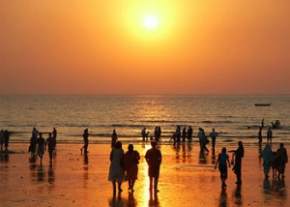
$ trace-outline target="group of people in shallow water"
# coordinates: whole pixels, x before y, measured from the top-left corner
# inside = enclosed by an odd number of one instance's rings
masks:
[[[46,145],[48,150],[50,163],[52,162],[53,158],[56,153],[56,145],[57,135],[57,131],[54,127],[52,131],[53,132],[47,132],[48,136],[46,140],[43,136],[43,133],[38,131],[36,128],[33,128],[29,146],[28,151],[30,153],[30,157],[31,161],[35,161],[37,157],[37,155],[40,159],[40,163],[42,163],[42,161],[44,154],[46,150]]]
[[[1,130],[0,133],[0,152],[8,152],[9,146],[10,136],[10,132],[7,130]]]

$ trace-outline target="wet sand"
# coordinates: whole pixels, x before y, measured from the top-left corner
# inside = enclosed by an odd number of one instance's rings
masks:
[[[108,173],[110,144],[95,144],[89,146],[89,154],[87,158],[80,154],[81,145],[73,144],[61,144],[57,146],[57,154],[56,159],[50,167],[47,152],[42,166],[38,162],[30,163],[28,159],[27,144],[11,144],[11,150],[17,152],[6,157],[1,155],[0,168],[0,206],[6,207],[31,206],[94,206],[98,207],[109,206],[160,206],[164,207],[221,206],[290,206],[290,201],[288,197],[288,189],[290,185],[290,169],[287,165],[285,182],[270,179],[268,183],[263,177],[262,164],[258,157],[259,151],[257,146],[245,146],[245,157],[243,161],[243,183],[240,189],[235,185],[235,174],[229,169],[228,186],[225,191],[222,190],[218,170],[214,169],[212,153],[200,160],[198,144],[189,145],[181,145],[177,148],[167,145],[162,145],[163,160],[158,195],[149,195],[149,181],[147,175],[147,165],[143,157],[150,145],[135,145],[142,156],[139,166],[139,171],[134,194],[129,194],[127,190],[127,183],[123,183],[123,191],[119,198],[113,199],[112,194],[111,184],[107,179]],[[222,146],[218,146],[216,150],[217,155]],[[228,147],[229,151],[235,147]],[[127,144],[122,148],[127,149]],[[275,144],[274,149],[278,148]],[[289,144],[287,147],[289,152]]]

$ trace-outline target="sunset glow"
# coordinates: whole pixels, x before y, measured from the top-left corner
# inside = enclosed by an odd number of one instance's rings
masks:
[[[57,2],[45,0],[40,4],[35,0],[30,1],[29,5],[23,0],[17,4],[7,1],[1,1],[0,6],[1,28],[0,45],[1,76],[5,77],[0,83],[0,93],[36,94],[161,94],[245,94],[286,93],[290,91],[289,79],[290,75],[289,39],[290,33],[288,15],[289,1],[279,3],[268,1],[262,3],[258,1],[229,2],[225,0],[214,2],[208,0],[202,1],[127,0],[121,1],[95,1],[77,2],[65,1]]]

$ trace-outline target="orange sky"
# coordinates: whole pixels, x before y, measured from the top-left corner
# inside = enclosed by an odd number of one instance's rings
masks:
[[[18,0],[16,1],[0,1],[0,94],[164,94],[271,94],[290,93],[290,0],[252,0],[234,1],[222,0],[217,1],[171,0],[156,1],[144,0],[90,0],[86,1],[72,0]],[[138,18],[147,12],[156,14],[160,21],[160,28],[152,32],[144,29]]]

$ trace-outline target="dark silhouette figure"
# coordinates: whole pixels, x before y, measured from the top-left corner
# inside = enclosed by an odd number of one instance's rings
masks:
[[[10,137],[11,133],[7,130],[5,130],[4,133],[4,142],[5,152],[8,152],[9,144],[10,141]]]
[[[162,134],[161,127],[160,126],[156,126],[154,132],[154,136],[156,141],[159,142],[161,137],[161,132]]]
[[[47,139],[47,143],[49,156],[50,164],[52,161],[53,157],[53,153],[55,149],[54,147],[55,147],[54,143],[54,139],[52,133],[49,133],[49,135]]]
[[[190,125],[187,130],[187,136],[188,142],[191,142],[192,141],[193,131],[192,127]]]
[[[218,134],[215,130],[215,128],[213,128],[212,131],[209,136],[211,137],[212,149],[215,149],[216,143],[216,139],[218,135]]]
[[[223,147],[221,152],[218,156],[217,162],[216,163],[215,168],[217,168],[217,164],[219,166],[220,176],[222,183],[222,188],[224,188],[226,187],[226,183],[225,182],[228,176],[228,166],[230,167],[229,157],[227,153],[227,151],[225,147]]]
[[[33,128],[32,133],[31,140],[30,138],[30,143],[29,147],[28,152],[30,152],[31,156],[30,157],[31,159],[35,159],[36,152],[37,148],[38,130],[37,132],[36,128]]]
[[[38,153],[37,153],[40,159],[40,164],[42,164],[42,161],[45,151],[46,142],[42,135],[42,133],[39,133],[39,138],[37,139],[38,149]]]
[[[185,142],[186,140],[187,134],[186,127],[183,127],[182,134],[182,142]]]
[[[53,147],[54,155],[56,155],[56,146],[57,140],[56,142],[57,138],[57,132],[56,128],[53,128],[52,135]]]
[[[125,169],[128,181],[129,189],[129,191],[134,192],[134,185],[137,178],[138,170],[138,166],[140,158],[140,157],[139,153],[135,150],[134,151],[134,146],[131,144],[129,144],[128,149],[129,150],[125,153],[124,158]]]
[[[157,149],[157,143],[153,141],[151,143],[152,148],[147,151],[145,155],[145,158],[147,163],[149,167],[149,171],[148,172],[150,180],[150,191],[152,191],[153,182],[154,180],[154,191],[157,192],[158,192],[158,183],[160,171],[160,167],[162,160],[161,150]]]
[[[115,129],[114,128],[111,136],[111,146],[112,148],[116,146],[115,145],[118,139],[118,137],[117,133]]]
[[[284,174],[286,165],[288,161],[288,156],[286,148],[285,148],[283,143],[280,143],[280,147],[277,151],[277,155],[278,171],[278,176],[279,180],[281,177],[280,177],[281,175],[283,179],[284,178]]]
[[[116,195],[116,183],[118,183],[118,192],[121,193],[122,191],[121,186],[124,175],[124,153],[122,147],[122,143],[119,141],[117,141],[115,145],[112,149],[110,155],[110,162],[111,160],[109,171],[109,181],[111,181],[113,186],[113,192],[114,198]]]
[[[265,179],[268,179],[269,177],[269,172],[272,166],[273,162],[273,153],[271,147],[271,145],[270,144],[266,144],[266,145],[262,152],[263,164]]]
[[[244,150],[243,143],[240,141],[239,140],[237,150],[233,151],[232,163],[233,165],[233,170],[236,175],[236,183],[237,185],[241,185],[242,181],[241,177],[242,165],[242,159],[244,156]]]
[[[177,125],[175,134],[176,138],[176,142],[179,143],[180,143],[181,139],[181,129],[179,125],[178,127]]]
[[[86,128],[83,133],[83,142],[84,144],[82,148],[81,149],[81,154],[83,150],[84,154],[87,154],[88,152],[89,139],[89,135],[88,128]]]
[[[146,140],[146,135],[147,135],[146,131],[146,127],[145,127],[141,130],[141,134],[142,140],[144,143]]]
[[[260,127],[259,128],[258,137],[258,141],[259,145],[262,145],[263,140],[262,133],[262,129],[264,128]]]
[[[4,130],[1,130],[0,133],[0,152],[4,151],[3,150],[4,140]]]
[[[264,126],[264,117],[261,121],[261,127],[263,130]]]
[[[267,143],[268,143],[272,144],[272,140],[273,134],[272,129],[273,128],[269,127],[267,133]]]
[[[200,128],[199,127],[199,131],[197,137],[198,135],[200,146],[200,151],[204,152],[205,150],[208,154],[209,152],[209,151],[206,146],[206,145],[208,142],[208,140],[205,134],[204,129]]]

